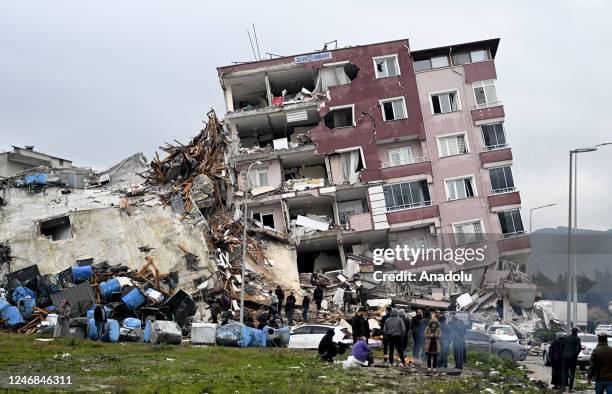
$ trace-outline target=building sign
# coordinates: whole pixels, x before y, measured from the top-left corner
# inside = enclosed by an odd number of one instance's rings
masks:
[[[332,53],[330,52],[319,52],[321,53],[317,53],[306,55],[298,56],[294,58],[295,63],[304,63],[317,61],[326,60],[332,59]]]

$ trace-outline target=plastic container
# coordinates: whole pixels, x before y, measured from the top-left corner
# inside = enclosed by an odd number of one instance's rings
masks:
[[[143,332],[143,342],[150,342],[151,330],[152,326],[152,322],[151,320],[147,320],[145,324],[145,328]]]
[[[129,309],[134,310],[138,308],[144,304],[146,300],[145,296],[142,293],[138,288],[133,288],[129,293],[122,297],[123,302]]]
[[[72,268],[72,273],[74,282],[77,283],[83,282],[88,280],[91,279],[93,272],[92,267],[89,265],[85,266],[81,267],[77,266]]]
[[[273,328],[269,326],[265,326],[262,330],[266,333],[267,337],[267,344],[266,342],[267,347],[287,347],[289,343],[290,337],[290,331],[289,327]]]
[[[180,344],[182,341],[182,333],[181,329],[175,321],[169,321],[157,320],[151,324],[151,329],[150,342],[154,344]]]
[[[94,312],[97,305],[95,303],[87,312],[87,318],[89,319],[93,319],[94,317]],[[106,306],[104,306],[104,310],[105,308],[107,318],[109,317],[112,311],[113,310]]]
[[[221,346],[248,347],[253,340],[253,334],[247,326],[239,323],[229,323],[229,324],[218,326],[216,333],[216,343]]]
[[[99,289],[100,291],[101,296],[106,300],[110,299],[112,293],[121,291],[121,287],[120,282],[116,279],[110,279],[110,280],[100,283]]]
[[[20,325],[24,323],[22,316],[20,313],[18,308],[14,306],[9,306],[2,310],[0,314],[1,319],[5,320],[4,324],[5,324],[9,327],[14,327]]]
[[[125,318],[122,323],[122,325],[123,327],[140,329],[141,327],[141,320],[136,318],[131,317]]]
[[[191,343],[196,344],[214,345],[216,342],[216,335],[217,325],[213,323],[193,322],[191,329]]]
[[[106,342],[115,342],[119,339],[120,331],[120,327],[118,321],[113,319],[108,319],[105,327],[105,331],[101,339]],[[97,338],[97,330],[94,319],[89,319],[87,328],[87,338],[94,340],[98,339]]]

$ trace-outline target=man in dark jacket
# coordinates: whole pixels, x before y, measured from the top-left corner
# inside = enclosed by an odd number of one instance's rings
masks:
[[[571,331],[571,335],[565,338],[562,355],[563,361],[563,373],[562,380],[563,386],[568,388],[571,392],[573,388],[578,357],[581,350],[581,342],[578,336],[578,329],[574,327]]]
[[[220,307],[219,303],[215,300],[212,300],[210,304],[211,318],[211,322],[217,324],[218,322],[218,316],[220,312]]]
[[[418,359],[421,355],[421,347],[423,343],[422,339],[419,334],[420,321],[421,321],[423,317],[423,313],[421,309],[418,309],[415,316],[411,318],[411,326],[413,342],[413,359]]]
[[[106,311],[104,307],[99,304],[97,304],[94,310],[94,318],[97,334],[96,340],[101,340],[104,334],[105,328],[107,321]]]
[[[408,338],[410,327],[410,319],[407,318],[406,315],[405,309],[400,309],[399,308],[398,313],[400,319],[404,323],[405,331],[402,337],[401,346],[402,344],[402,353],[406,356],[408,340]]]
[[[324,297],[323,289],[322,288],[320,284],[317,284],[315,289],[314,292],[313,297],[316,305],[317,313],[316,311],[316,316],[318,319],[320,308],[321,310],[321,304]]]
[[[452,334],[452,343],[456,369],[463,369],[463,364],[466,357],[465,334],[467,330],[466,326],[455,314],[449,323],[449,328]]]
[[[451,334],[448,322],[446,317],[444,313],[440,313],[438,320],[440,324],[441,335],[440,340],[440,352],[439,359],[437,365],[442,368],[448,368],[448,355],[450,346],[451,338]]]
[[[360,337],[365,337],[367,344],[370,337],[370,332],[369,325],[366,318],[365,316],[364,318],[365,312],[364,308],[360,308],[350,322],[352,329],[353,342],[356,343]]]
[[[345,353],[339,344],[333,341],[333,338],[335,333],[334,329],[330,328],[324,336],[320,342],[318,346],[318,352],[322,359],[329,362],[333,362],[334,357],[338,354]]]
[[[350,312],[350,310],[352,299],[352,291],[348,283],[345,287],[343,295],[343,312],[348,313],[346,312]]]
[[[293,314],[296,304],[296,299],[293,292],[290,292],[290,295],[287,297],[286,302],[285,311],[287,318],[289,327],[293,325]]]
[[[590,361],[590,368],[587,377],[589,386],[591,384],[591,380],[595,377],[595,390],[596,394],[612,393],[612,349],[608,344],[608,339],[606,335],[598,335],[598,343],[591,356]]]
[[[285,294],[283,290],[280,286],[281,285],[277,285],[277,286],[274,293],[275,293],[278,299],[277,312],[281,314],[283,300],[285,299]]]
[[[387,336],[389,343],[389,364],[394,365],[394,351],[396,348],[402,364],[402,365],[406,365],[402,347],[402,338],[405,334],[405,326],[403,321],[398,317],[398,310],[394,308],[391,312],[389,318],[385,322],[383,329],[384,334]]]
[[[361,306],[366,307],[367,299],[367,292],[361,283],[357,288],[356,290],[358,299]]]
[[[302,300],[302,316],[304,321],[307,321],[308,319],[308,314],[310,302],[310,299],[308,295],[305,295]]]
[[[384,362],[387,362],[387,359],[389,344],[388,340],[383,331],[383,348]],[[386,307],[386,312],[381,319],[380,325],[381,329],[382,330],[386,321],[390,316],[390,313],[392,309],[391,305]]]

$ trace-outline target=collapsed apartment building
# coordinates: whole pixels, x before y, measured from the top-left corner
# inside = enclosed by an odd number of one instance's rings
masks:
[[[227,108],[223,123],[209,112],[205,129],[189,143],[159,147],[168,155],[149,162],[139,153],[100,173],[77,167],[58,168],[52,165],[31,168],[0,180],[0,240],[3,244],[2,271],[4,276],[36,265],[40,275],[53,275],[77,264],[91,264],[102,279],[109,279],[111,267],[122,266],[137,281],[145,265],[155,262],[156,272],[140,281],[140,286],[151,287],[170,297],[180,289],[195,301],[191,313],[205,319],[211,297],[226,297],[236,311],[241,287],[245,286],[247,309],[253,311],[269,304],[275,285],[294,292],[298,301],[318,283],[325,285],[327,313],[320,318],[339,321],[342,287],[365,292],[373,309],[388,301],[429,309],[500,310],[492,319],[525,316],[531,320],[536,289],[524,274],[530,244],[520,217],[520,196],[511,173],[512,153],[504,129],[504,108],[495,90],[496,71],[494,61],[500,40],[496,39],[411,52],[408,39],[218,67],[218,72]],[[411,249],[484,247],[484,260],[458,265],[443,258],[426,259],[413,265],[410,259],[386,260],[382,266],[374,265],[373,250],[407,245]],[[402,271],[444,273],[461,270],[470,273],[470,280],[455,282],[382,282],[374,279],[376,270],[391,273]],[[247,281],[240,281],[244,203],[248,203]]]

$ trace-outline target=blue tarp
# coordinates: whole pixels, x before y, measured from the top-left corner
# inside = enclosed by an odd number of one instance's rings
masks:
[[[31,185],[35,184],[40,185],[45,185],[47,181],[48,175],[45,173],[40,173],[42,174],[29,175],[25,177],[25,185]]]

